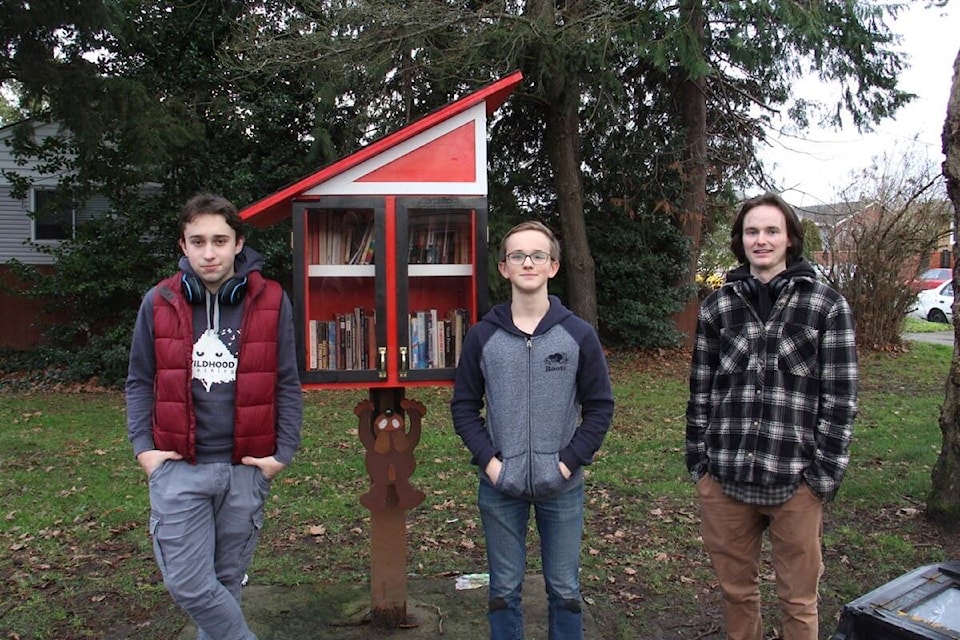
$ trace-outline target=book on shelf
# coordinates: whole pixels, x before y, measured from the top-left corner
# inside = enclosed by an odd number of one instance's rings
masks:
[[[420,369],[425,369],[429,368],[429,358],[428,354],[429,344],[429,337],[428,316],[426,311],[416,311],[416,318],[418,337],[415,361],[415,368]]]
[[[356,246],[356,248],[346,264],[357,265],[373,264],[374,246],[374,228],[372,219],[366,226],[359,242]]]
[[[419,369],[424,368],[421,363],[421,356],[424,338],[423,333],[423,311],[411,313],[409,318],[410,328],[409,361],[409,365],[411,369]]]
[[[364,313],[362,307],[355,307],[353,313],[352,348],[355,368],[360,369],[366,369],[366,347],[365,343],[361,338],[361,334],[364,324],[363,319]]]
[[[353,350],[353,314],[340,314],[340,330],[342,339],[343,349],[340,353],[343,353],[343,369],[356,369]]]
[[[366,336],[367,342],[367,368],[371,369],[375,368],[379,368],[378,349],[376,330],[376,326],[374,314],[366,314],[364,318],[364,326],[362,335]]]
[[[451,328],[453,347],[452,355],[453,359],[452,366],[456,367],[459,363],[459,359],[462,349],[463,340],[469,327],[469,313],[467,309],[459,308],[450,310],[448,316],[448,320],[451,324]]]
[[[442,353],[442,349],[443,343],[442,338],[438,340],[438,336],[442,336],[442,321],[438,322],[437,309],[430,309],[427,317],[429,337],[428,368],[443,368]]]
[[[314,370],[318,368],[318,347],[317,324],[317,320],[311,319],[308,324],[308,364],[307,366],[309,370]]]
[[[318,321],[318,330],[320,331],[319,352],[317,360],[318,364],[318,369],[322,370],[326,370],[330,368],[330,358],[329,343],[327,339],[328,333],[328,324],[322,321]]]

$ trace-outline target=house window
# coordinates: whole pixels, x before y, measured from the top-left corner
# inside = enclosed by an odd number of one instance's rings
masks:
[[[33,240],[38,241],[58,241],[72,238],[75,225],[75,211],[72,206],[64,207],[56,202],[54,190],[46,189],[34,189],[33,194]]]
[[[940,250],[940,268],[952,269],[952,259],[951,251],[947,250]]]

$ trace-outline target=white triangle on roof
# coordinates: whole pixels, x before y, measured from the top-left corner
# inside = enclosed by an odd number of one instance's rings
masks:
[[[303,192],[307,196],[334,195],[428,195],[433,194],[486,196],[487,192],[486,105],[481,102],[360,163]],[[448,135],[455,140],[466,142],[457,149],[444,149],[444,153],[461,154],[458,158],[448,157],[446,172],[442,168],[425,166],[419,173],[413,160],[419,152]],[[401,180],[377,180],[378,175],[389,174],[388,165],[396,167],[407,176]],[[468,152],[473,157],[461,157]],[[431,153],[443,159],[442,154]],[[472,169],[465,164],[472,163]]]

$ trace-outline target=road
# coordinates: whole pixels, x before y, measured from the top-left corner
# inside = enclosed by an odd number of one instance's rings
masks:
[[[903,333],[903,339],[909,341],[916,341],[947,345],[953,345],[954,341],[954,333],[952,329],[947,331],[912,333]]]

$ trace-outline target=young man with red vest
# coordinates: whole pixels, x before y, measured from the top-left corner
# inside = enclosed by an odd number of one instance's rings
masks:
[[[147,474],[151,508],[149,530],[164,583],[176,602],[191,615],[203,640],[243,640],[254,638],[240,608],[240,592],[244,576],[255,550],[272,479],[291,462],[300,442],[302,395],[296,360],[291,302],[278,283],[261,276],[262,257],[244,244],[243,224],[233,204],[218,195],[200,194],[187,201],[179,216],[180,271],[149,290],[140,307],[133,335],[126,389],[128,432],[138,462]]]

